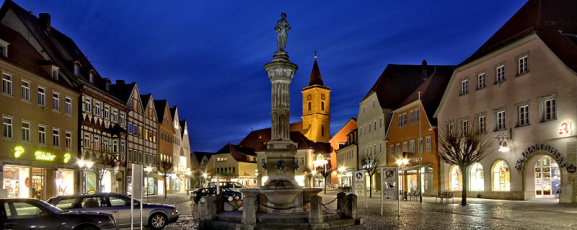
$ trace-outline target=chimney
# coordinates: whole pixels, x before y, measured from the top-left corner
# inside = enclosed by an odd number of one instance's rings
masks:
[[[427,66],[427,62],[428,61],[424,60],[422,62],[422,71],[423,79],[427,79],[428,77]]]
[[[46,31],[50,32],[51,26],[51,18],[50,14],[46,13],[40,13],[39,16],[40,24]]]
[[[125,85],[125,81],[123,80],[116,80],[116,84],[119,85]]]

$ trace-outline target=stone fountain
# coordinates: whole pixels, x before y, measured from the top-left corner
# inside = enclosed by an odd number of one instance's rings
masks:
[[[282,13],[275,27],[278,49],[273,56],[273,60],[264,66],[272,85],[271,94],[271,140],[267,143],[266,156],[266,167],[268,179],[260,189],[242,189],[244,203],[241,212],[217,212],[223,209],[221,198],[208,197],[205,217],[200,226],[207,229],[325,229],[332,227],[358,224],[363,221],[356,216],[356,195],[340,193],[337,201],[338,212],[329,214],[323,213],[322,198],[316,194],[321,192],[322,188],[303,188],[296,182],[295,177],[297,145],[290,138],[290,84],[298,66],[290,62],[288,54],[285,50],[287,39],[287,31],[292,29],[286,20],[286,14]],[[220,203],[220,207],[215,206]]]

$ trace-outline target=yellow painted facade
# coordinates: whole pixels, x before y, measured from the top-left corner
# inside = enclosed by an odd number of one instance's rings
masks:
[[[303,113],[302,117],[303,121],[303,127],[304,135],[310,140],[317,142],[329,142],[330,138],[330,94],[331,90],[327,87],[319,85],[307,86],[302,90],[303,100]]]

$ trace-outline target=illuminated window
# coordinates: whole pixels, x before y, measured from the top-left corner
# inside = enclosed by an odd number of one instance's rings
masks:
[[[469,179],[470,190],[473,191],[483,191],[484,189],[484,171],[482,165],[479,163],[473,163],[470,167],[469,175],[470,181]]]
[[[90,98],[86,98],[85,101],[84,106],[85,112],[90,113],[91,113],[92,109],[91,109],[92,107],[91,100]]]
[[[94,136],[94,148],[92,149],[96,150],[100,150],[100,140],[98,136]]]
[[[510,170],[508,165],[505,161],[501,160],[499,160],[494,164],[493,169],[493,187],[493,191],[510,191],[510,185],[511,187],[510,178]]]
[[[53,92],[52,95],[52,109],[58,111],[59,111],[60,106],[59,101],[60,101],[59,98],[59,94],[57,92]]]
[[[455,165],[453,165],[450,170],[451,182],[451,190],[456,191],[461,191],[462,189],[463,184],[462,181],[462,175],[461,171],[459,167]]]

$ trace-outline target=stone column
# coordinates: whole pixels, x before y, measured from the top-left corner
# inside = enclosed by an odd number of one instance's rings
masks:
[[[290,189],[299,187],[294,178],[294,170],[295,166],[294,157],[296,153],[296,144],[290,140],[290,84],[295,73],[298,68],[295,64],[291,63],[287,52],[283,51],[276,51],[272,62],[266,64],[264,67],[269,77],[272,86],[271,93],[271,139],[267,145],[267,172],[269,178],[264,186],[264,189]]]
[[[316,195],[311,198],[309,217],[309,222],[312,223],[322,223],[324,220],[322,212],[322,197]]]
[[[345,198],[347,199],[346,210],[345,214],[347,219],[357,219],[357,196],[354,194],[350,194]]]
[[[248,226],[254,226],[256,223],[256,208],[255,206],[256,202],[256,198],[253,196],[246,196],[244,199],[243,207],[242,216],[241,222],[245,228],[246,229],[248,229]]]
[[[206,211],[205,215],[203,219],[208,221],[216,219],[217,213],[217,207],[215,202],[216,200],[216,198],[212,196],[207,196],[206,199]]]
[[[339,213],[343,213],[345,212],[345,208],[344,206],[346,203],[346,193],[342,192],[339,192],[337,195],[337,209]]]

